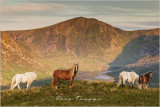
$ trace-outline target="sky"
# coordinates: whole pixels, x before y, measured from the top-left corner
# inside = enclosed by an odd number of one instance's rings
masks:
[[[135,30],[146,29],[159,28],[159,1],[157,0],[123,0],[98,0],[100,1],[92,0],[85,1],[81,0],[82,1],[74,0],[71,1],[67,0],[15,0],[1,0],[0,12],[1,14],[1,21],[0,28],[2,31],[13,30],[23,30],[39,28],[44,27],[58,23],[69,19],[82,16],[88,18],[95,18],[106,23],[124,30]]]

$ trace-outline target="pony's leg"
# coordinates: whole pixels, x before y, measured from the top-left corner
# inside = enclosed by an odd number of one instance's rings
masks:
[[[147,84],[145,84],[145,89],[147,89]]]
[[[133,90],[134,86],[132,83],[132,88]]]
[[[59,78],[55,78],[54,83],[54,89],[57,89],[56,83],[58,82]]]
[[[73,80],[71,78],[70,83],[70,87],[68,88],[72,88],[72,82]]]
[[[139,89],[142,89],[142,83],[138,85]]]
[[[20,84],[18,83],[17,83],[13,86],[12,90],[18,85]]]
[[[148,84],[145,84],[144,89],[147,89],[148,88]]]
[[[142,82],[142,90],[144,88],[144,84]]]
[[[122,87],[124,87],[123,82],[122,83]]]
[[[27,83],[27,89],[28,89],[33,81],[31,80],[30,79]]]
[[[29,87],[29,83],[27,81],[27,85],[26,89],[30,88]]]
[[[30,80],[28,83],[27,81],[27,88],[25,89],[29,89],[30,84]]]
[[[124,79],[123,78],[122,87],[124,87],[126,80]]]
[[[10,88],[10,90],[13,90],[13,83]]]
[[[21,89],[19,83],[18,85],[18,89]]]
[[[142,84],[138,84],[138,88],[141,89],[142,89]]]
[[[146,90],[148,88],[148,84],[146,84]]]
[[[120,83],[124,84],[122,82],[122,78],[123,77],[119,76],[119,80],[117,84],[117,88],[122,84]]]
[[[132,90],[134,87],[134,80],[132,83]]]
[[[146,84],[144,82],[143,87],[144,90],[146,88]]]

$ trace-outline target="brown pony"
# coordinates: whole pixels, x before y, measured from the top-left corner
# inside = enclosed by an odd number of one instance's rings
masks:
[[[78,62],[77,64],[73,64],[75,65],[71,68],[67,70],[59,70],[59,69],[54,71],[52,77],[52,88],[57,89],[57,88],[56,84],[59,79],[66,80],[70,80],[70,89],[72,86],[72,82],[74,79],[79,69],[79,67]]]
[[[150,78],[152,78],[152,72],[149,72],[144,75],[140,75],[139,78],[139,88],[141,89],[145,88],[146,90],[148,87],[148,83]]]

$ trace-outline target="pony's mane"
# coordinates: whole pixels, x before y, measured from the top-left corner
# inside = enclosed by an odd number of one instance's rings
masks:
[[[68,70],[70,70],[70,71],[74,70],[74,66]]]
[[[150,76],[148,75],[153,73],[152,72],[148,72],[144,75],[146,76]]]

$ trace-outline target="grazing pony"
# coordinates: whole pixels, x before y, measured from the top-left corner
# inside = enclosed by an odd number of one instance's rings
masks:
[[[135,72],[131,71],[133,72],[128,72],[124,71],[122,72],[121,72],[119,76],[119,80],[117,86],[118,88],[120,86],[121,82],[122,82],[122,88],[126,82],[131,83],[132,83],[132,90],[134,86],[134,82],[137,81],[138,84],[139,80],[139,74],[138,76]],[[123,80],[123,83],[122,81]]]
[[[66,80],[70,80],[70,89],[72,86],[72,82],[74,79],[79,69],[79,65],[77,64],[73,64],[75,65],[71,68],[67,70],[59,70],[59,69],[54,71],[52,77],[52,88],[57,89],[57,88],[56,84],[59,79]]]
[[[10,90],[13,90],[17,85],[19,89],[20,89],[20,88],[19,84],[22,83],[27,83],[27,88],[25,89],[28,89],[32,82],[37,79],[37,74],[34,72],[27,72],[23,74],[16,74],[12,79],[11,87]]]
[[[149,72],[144,75],[140,75],[139,78],[139,88],[142,89],[144,88],[145,89],[149,88],[148,87],[148,83],[150,78],[152,78],[152,72]]]

